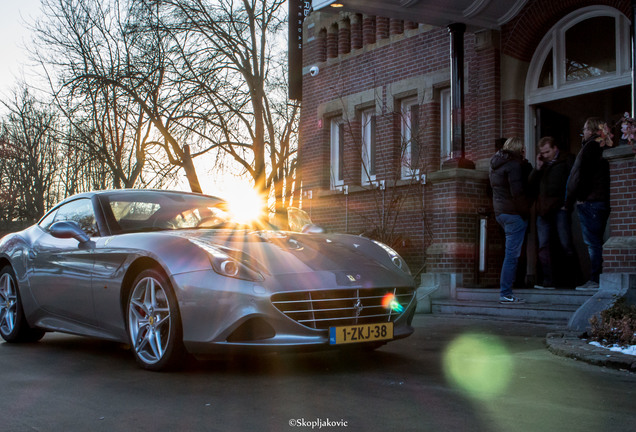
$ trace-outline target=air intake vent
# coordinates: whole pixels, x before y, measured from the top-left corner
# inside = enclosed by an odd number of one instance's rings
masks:
[[[395,321],[403,312],[412,300],[414,296],[414,288],[377,288],[367,289],[361,288],[359,289],[340,289],[285,292],[272,295],[271,299],[274,306],[288,317],[305,326],[315,329],[327,329],[332,326],[349,325]],[[393,296],[393,307],[387,308],[383,306],[383,300],[387,296]]]

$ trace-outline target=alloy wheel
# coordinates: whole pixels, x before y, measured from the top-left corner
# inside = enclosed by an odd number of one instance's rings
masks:
[[[17,312],[17,295],[15,282],[9,273],[4,273],[0,278],[0,331],[4,335],[8,335],[12,333],[15,327]]]
[[[131,342],[137,356],[145,365],[152,365],[158,363],[164,356],[169,347],[171,340],[172,323],[170,305],[166,290],[159,281],[153,277],[145,277],[138,281],[134,288],[130,298],[128,309],[129,327]]]

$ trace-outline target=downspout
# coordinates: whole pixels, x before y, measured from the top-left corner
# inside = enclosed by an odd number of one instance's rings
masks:
[[[464,77],[464,34],[466,29],[466,25],[462,23],[449,24],[448,29],[450,36],[450,42],[451,74],[450,78],[451,98],[451,129],[450,134],[452,150],[452,158],[444,162],[443,169],[461,168],[474,169],[476,165],[465,157],[465,128]]]
[[[631,19],[631,63],[632,67],[631,74],[631,82],[632,99],[631,116],[632,118],[636,117],[636,52],[636,0],[632,0],[631,3],[632,10]]]

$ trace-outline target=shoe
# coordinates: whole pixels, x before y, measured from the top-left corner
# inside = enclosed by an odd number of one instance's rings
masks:
[[[499,300],[500,304],[520,304],[525,303],[525,300],[517,297],[513,295],[508,295],[506,296],[500,296]]]
[[[557,289],[553,286],[549,285],[543,286],[545,285],[534,285],[535,290],[536,289],[543,290],[553,290]]]
[[[594,281],[589,280],[591,281],[587,281],[585,284],[576,287],[576,290],[583,291],[595,291],[599,289],[599,283]]]

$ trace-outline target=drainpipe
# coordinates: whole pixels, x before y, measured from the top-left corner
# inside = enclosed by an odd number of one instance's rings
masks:
[[[632,118],[636,117],[636,54],[636,0],[632,0],[631,3],[632,10],[631,19],[631,32],[632,30],[631,39],[631,59],[632,69],[631,73],[632,81],[632,105],[631,114]]]
[[[348,233],[348,191],[348,185],[344,185],[343,187],[343,191],[345,196],[345,233]]]
[[[465,157],[465,117],[464,94],[464,34],[466,29],[466,25],[462,23],[455,23],[448,26],[448,30],[450,35],[451,73],[450,79],[451,89],[451,133],[452,157],[443,164],[443,169],[460,168],[475,169],[474,163]]]

